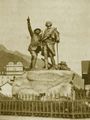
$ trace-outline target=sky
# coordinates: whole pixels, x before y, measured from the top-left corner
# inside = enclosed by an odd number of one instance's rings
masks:
[[[58,27],[57,28],[60,33],[59,53],[59,60],[62,61],[66,61],[71,69],[76,72],[80,74],[81,72],[81,60],[90,60],[90,0],[0,0],[0,44],[2,44],[9,49],[14,51],[16,50],[29,55],[28,48],[30,42],[30,38],[29,33],[27,27],[27,22],[26,20],[28,16],[29,16],[31,20],[32,28],[35,29],[36,27],[40,27],[43,31],[45,28],[45,22],[48,21],[52,21],[54,27]]]

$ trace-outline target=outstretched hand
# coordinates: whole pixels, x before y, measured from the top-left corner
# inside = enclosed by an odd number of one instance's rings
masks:
[[[30,19],[28,15],[27,22],[30,22]]]

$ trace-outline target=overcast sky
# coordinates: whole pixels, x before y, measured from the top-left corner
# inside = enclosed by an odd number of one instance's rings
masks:
[[[45,25],[44,25],[47,20],[49,20],[53,22],[53,26],[57,28],[60,33],[61,37],[61,41],[59,45],[59,59],[68,62],[69,66],[75,71],[80,73],[81,70],[80,65],[80,61],[83,60],[90,60],[90,0],[0,0],[0,44],[4,44],[7,48],[13,50],[17,50],[25,54],[29,54],[29,52],[27,51],[30,40],[29,33],[28,34],[27,24],[26,20],[28,16],[30,16],[33,29],[37,27],[39,27],[43,29],[45,29]]]

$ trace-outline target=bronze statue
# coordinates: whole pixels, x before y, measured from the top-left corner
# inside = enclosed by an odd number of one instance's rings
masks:
[[[40,42],[42,37],[41,30],[40,28],[36,28],[33,32],[31,25],[29,16],[27,20],[28,30],[29,31],[31,38],[31,42],[29,46],[28,51],[30,52],[31,56],[31,60],[30,69],[35,69],[36,62],[37,60],[37,56],[40,51],[41,51],[41,47]]]
[[[55,52],[55,43],[59,43],[60,40],[59,33],[56,28],[52,27],[52,23],[49,21],[47,22],[45,23],[47,24],[45,24],[47,28],[45,29],[42,39],[42,54],[44,57],[45,65],[45,69],[48,69],[48,57],[50,57],[52,65],[52,69],[56,68],[55,67],[55,58],[54,60]]]

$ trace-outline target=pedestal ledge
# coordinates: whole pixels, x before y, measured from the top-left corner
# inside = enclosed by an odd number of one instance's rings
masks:
[[[31,71],[27,72],[27,79],[31,81],[58,81],[59,80],[60,82],[60,78],[61,80],[64,76],[64,78],[68,78],[68,76],[70,80],[71,79],[73,74],[73,72],[72,71],[60,70],[41,70],[37,71]]]

